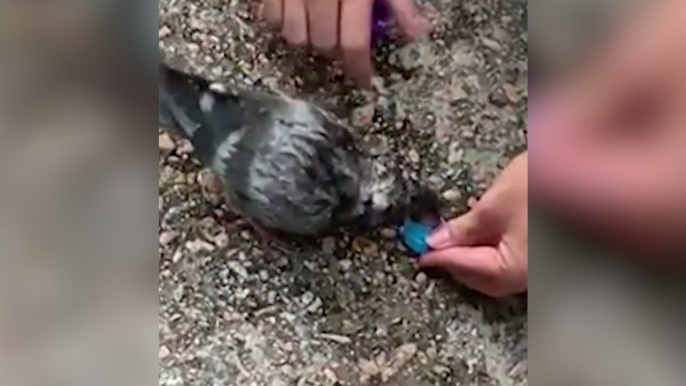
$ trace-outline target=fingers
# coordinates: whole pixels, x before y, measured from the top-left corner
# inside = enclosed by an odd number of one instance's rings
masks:
[[[344,68],[349,77],[361,86],[368,87],[370,84],[372,72],[371,51],[371,25],[373,5],[373,0],[346,0],[341,3],[340,40],[340,46]]]
[[[283,21],[283,0],[264,0],[263,16],[270,26],[277,28],[281,28]]]
[[[433,252],[424,256],[418,261],[421,268],[438,268],[450,273],[455,280],[475,290],[492,297],[501,297],[525,291],[527,286],[526,261],[521,261],[522,267],[516,267],[507,262],[506,258],[495,247],[471,247],[465,248],[459,247]]]
[[[621,192],[624,197],[652,197],[652,193],[646,196],[646,190],[651,190],[662,179],[659,150],[648,141],[624,141],[614,138],[610,141],[600,141],[597,136],[588,135],[576,129],[585,127],[586,123],[556,105],[542,106],[548,111],[538,111],[532,118],[532,128],[530,136],[530,145],[531,161],[529,165],[533,183],[537,188],[555,192],[554,196],[563,195],[559,201],[587,205],[595,204],[609,208],[627,204],[616,193]]]
[[[411,39],[416,39],[428,33],[431,27],[430,23],[421,13],[414,0],[388,0],[391,8],[401,30]]]
[[[282,34],[287,41],[292,44],[298,46],[306,46],[308,43],[308,31],[307,12],[305,0],[283,0],[283,19]]]
[[[338,47],[345,71],[349,78],[362,87],[370,87],[373,70],[371,54],[371,35],[374,0],[264,0],[264,16],[270,25],[280,29],[284,38],[293,45],[302,46],[310,44],[315,48],[330,56]],[[431,24],[421,14],[413,0],[387,0],[401,28],[409,38],[417,38],[428,32]]]
[[[339,0],[307,0],[310,39],[311,43],[315,48],[327,53],[332,52],[338,45],[340,9],[340,4]]]
[[[675,192],[684,192],[676,186],[675,176],[682,175],[676,168],[680,163],[671,154],[683,154],[683,150],[674,152],[659,143],[644,141],[640,142],[602,141],[575,132],[573,128],[577,126],[573,118],[560,117],[547,122],[534,120],[530,146],[531,159],[530,166],[532,187],[537,196],[563,215],[583,227],[627,244],[644,239],[663,239],[650,233],[665,233],[664,220],[671,217],[675,209]],[[571,125],[567,128],[559,128],[554,125]]]

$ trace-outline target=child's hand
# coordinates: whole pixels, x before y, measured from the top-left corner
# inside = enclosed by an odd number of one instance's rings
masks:
[[[369,86],[373,72],[371,60],[371,36],[373,0],[263,0],[265,17],[270,24],[281,30],[281,34],[289,43],[299,46],[311,46],[326,54],[341,57],[347,75],[359,85],[365,87]],[[420,13],[413,0],[386,0],[401,29],[412,39],[428,32],[430,24]]]
[[[522,292],[527,289],[528,267],[528,202],[527,155],[523,154],[514,159],[496,180],[493,185],[468,213],[450,221],[429,237],[428,242],[434,251],[422,257],[419,261],[421,267],[437,267],[446,270],[458,281],[476,290],[493,297],[500,297]]]

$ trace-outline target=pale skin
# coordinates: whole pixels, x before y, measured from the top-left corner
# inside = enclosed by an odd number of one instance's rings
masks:
[[[665,0],[652,5],[636,20],[631,20],[595,61],[590,62],[580,75],[561,83],[531,122],[535,126],[530,135],[532,189],[585,226],[603,233],[608,239],[647,256],[659,256],[673,249],[686,247],[682,240],[686,223],[686,31],[686,2],[679,0]]]

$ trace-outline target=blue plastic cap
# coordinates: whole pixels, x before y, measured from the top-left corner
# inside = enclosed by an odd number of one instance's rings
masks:
[[[413,252],[418,255],[423,255],[429,252],[430,248],[427,242],[427,237],[432,233],[433,229],[431,226],[421,223],[406,219],[400,230],[401,237],[405,245]]]

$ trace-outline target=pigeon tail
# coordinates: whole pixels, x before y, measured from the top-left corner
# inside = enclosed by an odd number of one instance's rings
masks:
[[[211,163],[216,152],[216,144],[232,132],[238,130],[242,127],[243,110],[239,96],[230,93],[222,86],[201,77],[185,73],[161,63],[159,67],[158,102],[158,122],[160,127],[168,128],[176,131],[191,141],[200,160],[204,163]]]

